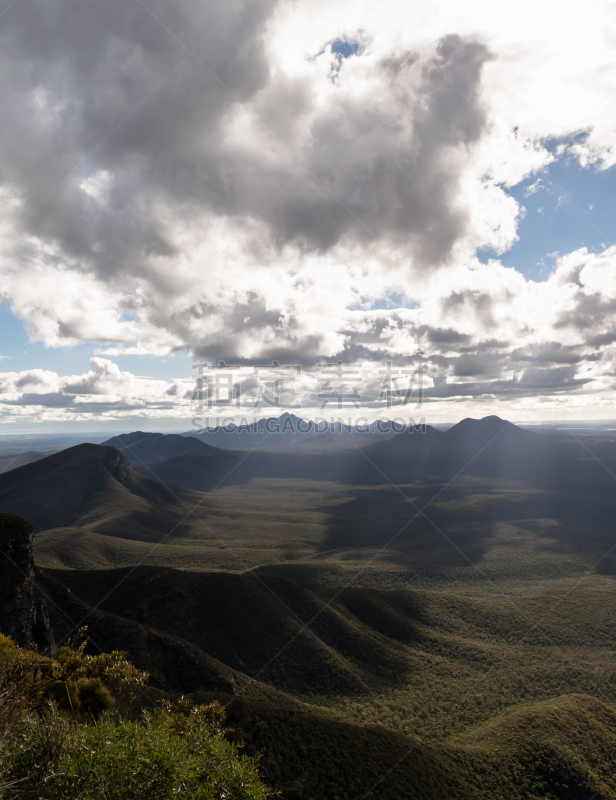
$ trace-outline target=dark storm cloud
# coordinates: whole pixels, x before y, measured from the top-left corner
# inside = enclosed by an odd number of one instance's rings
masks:
[[[347,234],[369,241],[387,235],[410,244],[419,263],[432,265],[446,259],[456,239],[466,231],[466,216],[455,207],[460,172],[444,156],[454,148],[467,148],[478,141],[487,120],[478,100],[482,65],[491,57],[487,48],[475,42],[466,42],[456,35],[448,35],[441,40],[436,58],[423,69],[418,96],[405,92],[405,71],[413,62],[412,58],[401,61],[395,102],[387,106],[371,108],[355,117],[361,109],[339,109],[317,122],[313,128],[314,144],[311,158],[316,158],[305,181],[291,190],[267,212],[267,218],[283,241],[300,240],[308,247],[326,250]]]
[[[428,340],[432,345],[439,346],[459,345],[466,344],[471,338],[467,335],[450,328],[447,329],[438,329],[428,330],[427,335]]]
[[[424,389],[424,396],[425,400],[436,399],[444,399],[454,397],[497,397],[503,400],[521,397],[549,396],[580,389],[590,383],[590,379],[575,378],[575,368],[565,368],[525,370],[519,378],[506,380],[480,381],[466,381],[462,383],[448,383],[443,380],[436,382],[433,388]]]
[[[576,378],[576,368],[573,366],[565,367],[543,368],[529,368],[524,370],[518,382],[528,389],[537,391],[541,393],[548,393],[564,388],[570,388],[574,386],[581,386],[589,381],[585,379]]]
[[[447,297],[442,300],[443,313],[452,312],[458,314],[463,314],[467,317],[480,324],[482,328],[492,328],[496,327],[496,321],[493,314],[494,299],[490,294],[474,290],[468,290],[459,292],[453,292]]]
[[[595,336],[591,341],[592,345],[595,347],[602,347],[616,342],[616,331],[609,331],[609,332]]]
[[[264,299],[259,297],[254,292],[250,292],[246,303],[237,303],[229,316],[229,320],[234,329],[238,331],[247,331],[260,328],[269,327],[275,328],[280,327],[284,317],[283,312],[275,310],[268,310]]]
[[[481,67],[490,56],[485,46],[451,35],[444,37],[433,60],[423,67],[418,93],[405,76],[415,59],[409,54],[374,68],[385,73],[397,68],[399,92],[368,110],[343,104],[314,121],[311,149],[280,166],[228,142],[226,126],[230,109],[263,94],[256,107],[263,124],[285,145],[294,119],[313,104],[312,92],[302,84],[271,86],[263,44],[264,29],[276,0],[250,0],[227,17],[228,5],[220,1],[149,2],[150,15],[139,2],[95,2],[20,0],[3,15],[0,33],[0,84],[3,127],[0,136],[0,181],[17,192],[24,203],[23,229],[54,246],[54,259],[117,281],[129,275],[145,277],[164,290],[165,279],[148,270],[147,259],[154,254],[175,255],[165,209],[181,209],[186,221],[196,214],[259,216],[268,224],[276,241],[325,251],[346,235],[362,239],[390,236],[409,242],[419,262],[432,265],[446,258],[455,240],[465,232],[466,215],[455,208],[459,169],[443,156],[453,148],[468,148],[479,139],[486,123],[479,101]],[[16,252],[25,262],[35,255],[30,242],[22,241]],[[179,42],[196,51],[197,62]]]
[[[74,396],[64,394],[61,392],[54,392],[50,393],[24,393],[19,398],[8,401],[4,400],[1,402],[13,405],[26,406],[34,405],[37,406],[43,406],[49,408],[68,408],[73,404]]]
[[[416,326],[409,320],[405,321],[395,314],[371,319],[368,333],[349,334],[350,347],[338,356],[345,361],[383,362],[391,358],[395,364],[409,363],[416,365],[421,362],[435,386],[423,388],[426,400],[459,397],[498,397],[502,399],[521,397],[546,396],[583,390],[594,379],[580,374],[579,370],[583,364],[602,360],[603,356],[600,352],[587,353],[585,345],[567,346],[552,342],[513,349],[509,342],[492,338],[483,340],[479,329],[474,337],[441,327],[432,328],[424,324]],[[389,337],[399,328],[404,328],[406,333],[422,346],[403,354],[387,347]],[[486,311],[485,294],[454,295],[453,305],[464,308],[470,299],[473,304],[478,300],[481,310]],[[377,350],[375,343],[384,345]],[[362,341],[370,344],[368,349]],[[507,372],[511,377],[503,378]]]
[[[460,355],[453,363],[453,375],[457,377],[473,377],[477,376],[492,377],[498,376],[501,372],[502,368],[501,360],[496,356],[492,354],[469,354]]]
[[[101,277],[120,275],[124,268],[139,273],[143,257],[155,252],[174,253],[158,207],[176,201],[200,208],[214,207],[220,212],[239,208],[238,190],[221,157],[224,136],[221,119],[234,103],[247,100],[267,83],[268,71],[262,44],[262,29],[275,3],[265,0],[251,0],[229,16],[229,6],[220,0],[204,3],[185,1],[175,4],[149,2],[162,24],[136,2],[82,2],[63,0],[51,4],[36,0],[20,0],[4,14],[0,31],[0,82],[3,128],[0,134],[1,181],[19,191],[28,215],[24,228],[60,248],[58,259],[77,259],[81,266],[94,266]],[[99,177],[108,202],[95,192],[83,192],[83,175],[71,171],[77,164],[85,175]],[[173,34],[193,48],[208,37],[194,53],[205,67],[192,58]]]
[[[15,382],[15,388],[22,390],[28,387],[39,386],[45,384],[45,379],[40,375],[29,373],[27,373]]]
[[[592,330],[599,322],[608,319],[616,313],[616,299],[607,299],[598,294],[587,294],[583,292],[578,292],[575,297],[575,308],[563,314],[560,319],[555,325],[556,329],[561,328],[572,327],[582,331]],[[603,340],[606,334],[597,335],[597,340]],[[589,344],[596,340],[592,339]],[[612,334],[610,330],[608,337]]]
[[[252,367],[256,364],[264,365],[276,361],[284,365],[296,365],[311,368],[323,357],[318,355],[322,346],[322,337],[314,335],[302,337],[299,341],[280,340],[254,350],[254,355],[241,357],[237,355],[237,338],[230,336],[221,336],[206,345],[197,345],[194,349],[196,359],[214,363],[221,359],[229,364]]]
[[[525,349],[520,348],[512,351],[510,357],[512,362],[521,363],[527,362],[547,364],[577,364],[586,361],[592,361],[601,360],[603,353],[586,353],[587,348],[585,345],[569,346],[565,346],[557,342],[550,342]]]

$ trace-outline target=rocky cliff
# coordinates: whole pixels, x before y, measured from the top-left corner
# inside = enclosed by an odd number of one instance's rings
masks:
[[[53,635],[49,623],[45,601],[35,597],[34,582],[33,547],[33,527],[20,517],[0,512],[0,633],[11,637],[22,647],[36,646],[46,652],[53,651],[55,647]]]

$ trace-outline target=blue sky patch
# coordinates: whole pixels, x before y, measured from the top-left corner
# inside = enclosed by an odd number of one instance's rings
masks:
[[[542,171],[523,181],[508,191],[527,211],[518,224],[519,241],[508,251],[500,256],[488,249],[478,252],[479,259],[486,264],[489,258],[498,258],[505,266],[514,267],[528,278],[538,281],[546,280],[555,267],[555,253],[564,254],[585,246],[592,251],[600,251],[616,242],[616,167],[601,171],[593,166],[583,168],[578,161],[569,158],[557,160]]]
[[[334,83],[339,73],[343,61],[355,55],[360,55],[365,48],[365,45],[356,39],[337,38],[330,43],[331,51],[334,60],[331,67],[330,78]]]
[[[0,370],[4,372],[17,372],[25,370],[42,369],[55,372],[61,376],[85,374],[90,368],[89,360],[101,346],[97,343],[87,342],[69,347],[47,348],[40,342],[30,342],[22,322],[14,316],[6,304],[0,304],[0,357]],[[107,356],[103,353],[97,353],[101,357],[116,362],[121,370],[130,372],[136,375],[153,377],[171,380],[175,378],[193,379],[192,358],[183,351],[163,358],[157,356],[135,355]]]
[[[336,39],[331,44],[331,52],[337,56],[339,60],[341,60],[360,53],[363,48],[358,41],[347,40],[343,39]]]
[[[411,309],[420,307],[420,303],[411,300],[407,300],[405,296],[401,293],[393,292],[371,303],[366,308],[365,303],[369,302],[366,297],[362,297],[360,302],[349,307],[349,310],[393,310],[399,308],[404,308]]]

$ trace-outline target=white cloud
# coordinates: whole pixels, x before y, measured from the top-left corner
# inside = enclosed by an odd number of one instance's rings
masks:
[[[537,180],[526,188],[524,193],[526,197],[528,197],[534,194],[541,189],[545,189],[546,188],[543,184],[542,178],[538,178]]]
[[[616,160],[614,33],[604,10],[566,2],[558,10],[525,1],[514,5],[476,3],[464,10],[452,2],[408,4],[392,0],[375,7],[348,3],[251,1],[230,18],[225,3],[180,2],[171,17],[158,8],[162,21],[192,50],[203,36],[215,31],[194,57],[141,6],[111,3],[98,13],[74,0],[62,0],[52,16],[35,6],[16,4],[1,31],[0,87],[34,124],[9,108],[0,138],[0,161],[4,217],[0,224],[1,297],[25,323],[30,338],[54,347],[92,341],[99,351],[87,375],[69,378],[20,372],[30,389],[3,373],[2,401],[43,414],[88,414],[86,406],[115,413],[159,413],[180,403],[165,381],[144,382],[109,362],[122,353],[164,355],[184,349],[198,357],[247,363],[277,359],[313,368],[318,359],[359,356],[367,361],[424,359],[430,365],[434,405],[455,391],[478,398],[573,398],[609,391],[613,380],[614,250],[595,255],[580,250],[561,258],[551,278],[538,285],[495,260],[484,266],[474,256],[479,247],[503,253],[516,241],[521,208],[504,189],[534,175],[528,195],[543,187],[540,171],[559,155],[606,168]],[[358,53],[344,60],[331,51],[333,41],[360,41]],[[379,310],[393,296],[409,308]]]
[[[379,400],[384,364],[390,358],[396,368],[415,369],[420,362],[425,370],[423,415],[441,418],[466,412],[473,404],[519,418],[536,413],[566,415],[592,402],[593,413],[609,417],[614,407],[613,392],[616,371],[616,246],[596,255],[583,248],[559,259],[553,274],[542,284],[525,280],[519,273],[496,263],[471,265],[434,273],[423,285],[417,307],[366,311],[346,309],[328,321],[332,347],[342,343],[338,351],[329,353],[329,362],[340,358],[357,365],[361,411],[375,417],[392,415]],[[188,420],[199,411],[193,394],[194,380],[170,381],[134,376],[107,359],[94,356],[87,374],[63,377],[42,369],[2,374],[0,398],[4,420],[17,419],[26,407],[36,419],[78,419],[94,414],[109,418],[176,416]],[[300,403],[305,415],[328,413],[321,410],[318,396],[326,377],[314,358],[295,381],[294,403]],[[242,384],[241,411],[226,407],[210,413],[269,414],[270,408],[252,409],[258,387],[250,357],[242,363],[231,356],[226,363],[232,367],[232,382]],[[250,336],[259,334],[260,316],[270,312],[249,301],[241,309],[238,319]],[[317,324],[307,305],[296,309],[300,317]],[[310,286],[297,305],[310,302]]]

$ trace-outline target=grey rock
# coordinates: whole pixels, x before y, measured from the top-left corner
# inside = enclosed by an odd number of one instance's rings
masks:
[[[20,517],[0,512],[0,633],[10,637],[21,647],[30,648],[35,646],[50,654],[56,649],[53,634],[51,629],[45,601],[41,599],[35,601],[34,584],[33,541],[33,527]]]

